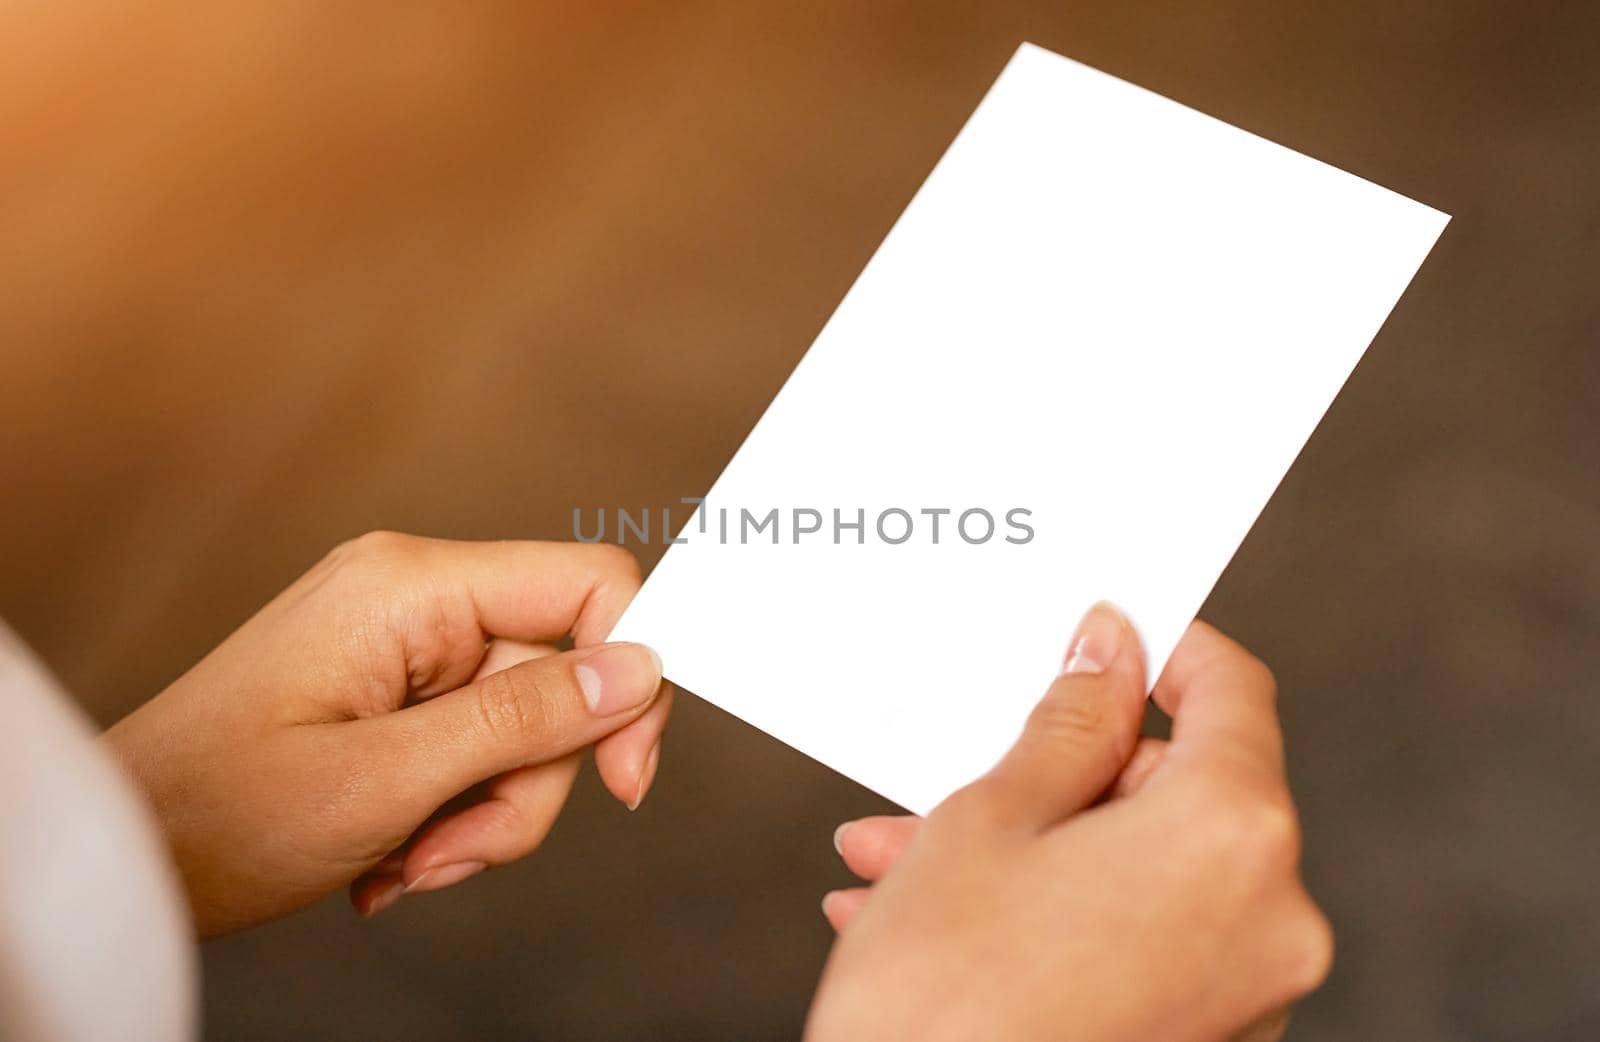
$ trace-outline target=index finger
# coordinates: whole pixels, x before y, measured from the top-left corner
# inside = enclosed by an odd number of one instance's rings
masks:
[[[374,531],[340,545],[264,610],[297,617],[296,628],[357,632],[356,645],[384,669],[404,668],[405,689],[413,698],[425,698],[458,688],[478,669],[490,640],[507,640],[523,644],[553,643],[570,636],[576,649],[603,643],[640,585],[639,568],[631,554],[616,545],[526,541],[462,542]],[[319,699],[320,679],[311,694]]]
[[[1156,703],[1173,718],[1172,740],[1162,768],[1181,771],[1200,767],[1266,774],[1276,781],[1285,775],[1282,737],[1276,710],[1276,682],[1267,666],[1236,642],[1206,623],[1196,620],[1181,639],[1152,693]]]
[[[640,586],[640,571],[634,556],[616,545],[531,541],[467,542],[427,539],[421,541],[421,550],[436,580],[457,585],[470,597],[483,631],[488,635],[523,641],[551,640],[570,634],[577,648],[602,643]]]
[[[496,637],[524,643],[545,643],[571,636],[578,648],[602,643],[641,584],[639,566],[631,554],[617,545],[529,541],[467,542],[374,531],[340,545],[285,593],[285,600],[311,595],[337,576],[351,576],[360,586],[333,599],[341,612],[348,614],[350,603],[367,601],[396,610],[404,632],[447,644],[476,645],[470,664],[475,669],[485,640]]]

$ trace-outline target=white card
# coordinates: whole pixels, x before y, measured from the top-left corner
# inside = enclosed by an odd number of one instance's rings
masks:
[[[671,680],[911,810],[922,814],[998,760],[1055,674],[1075,622],[1097,599],[1122,606],[1144,640],[1152,681],[1273,491],[1446,224],[1446,214],[1033,45],[1023,44],[919,191],[762,418],[611,636],[654,645]]]

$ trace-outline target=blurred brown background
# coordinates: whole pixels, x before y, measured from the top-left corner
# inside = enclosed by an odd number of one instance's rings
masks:
[[[708,486],[1019,40],[1034,40],[1454,213],[1455,221],[1212,598],[1206,613],[1277,667],[1308,838],[1307,871],[1340,936],[1334,977],[1296,1016],[1295,1039],[1600,1039],[1600,691],[1600,4],[1551,2],[725,3],[266,2],[103,4],[60,2],[0,10],[0,609],[104,722],[155,692],[336,541],[374,526],[461,537],[564,537],[575,506],[664,504]],[[656,792],[631,818],[587,779],[544,851],[526,863],[360,923],[339,902],[205,950],[209,1039],[794,1039],[830,938],[816,900],[845,879],[828,842],[836,822],[883,806],[850,783],[691,699],[670,731]]]

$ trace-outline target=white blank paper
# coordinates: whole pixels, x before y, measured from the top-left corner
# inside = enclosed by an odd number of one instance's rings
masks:
[[[1023,45],[898,221],[769,408],[612,635],[654,645],[671,680],[915,812],[925,812],[1001,756],[1055,673],[1074,623],[1096,599],[1122,606],[1144,639],[1152,679],[1449,219],[1438,211],[1053,53]],[[959,513],[984,508],[998,523],[990,540],[970,543],[953,527]],[[780,523],[740,542],[740,510],[760,519],[777,508]],[[823,530],[795,536],[795,510],[817,510]],[[867,526],[833,542],[833,511]],[[923,511],[946,508],[935,544]],[[1004,519],[1019,507],[1032,539]],[[981,535],[982,517],[971,514],[968,535]]]

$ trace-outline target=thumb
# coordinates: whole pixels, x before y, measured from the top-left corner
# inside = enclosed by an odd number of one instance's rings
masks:
[[[655,652],[643,645],[619,642],[534,659],[480,678],[460,688],[388,715],[363,721],[370,753],[397,773],[391,793],[413,792],[434,807],[481,781],[516,768],[547,762],[588,746],[639,717],[654,700],[661,686],[661,664]]]
[[[1145,702],[1144,669],[1138,639],[1125,617],[1111,605],[1100,602],[1086,614],[1070,643],[1061,673],[1031,715],[1020,738],[990,774],[976,784],[1005,805],[1004,817],[1044,828],[1090,806],[1112,784],[1134,751]]]

